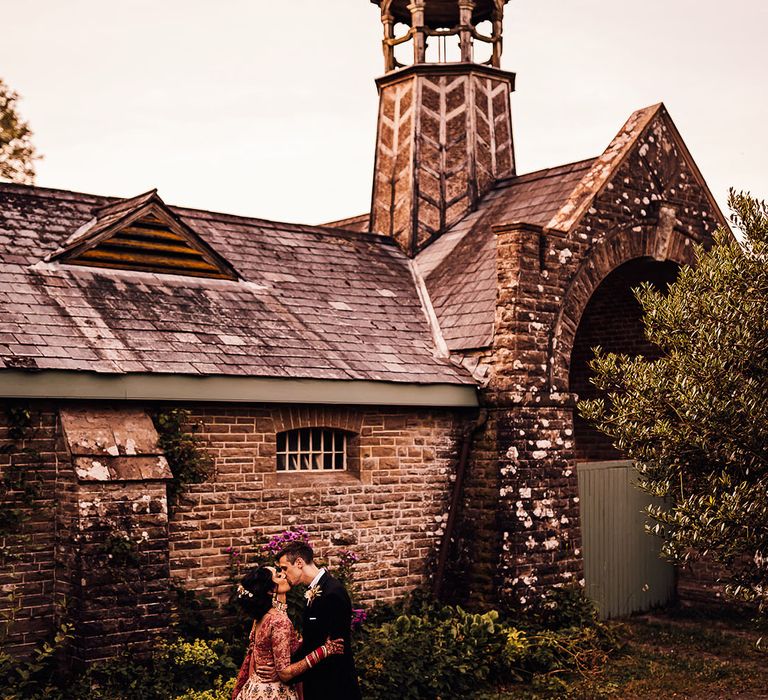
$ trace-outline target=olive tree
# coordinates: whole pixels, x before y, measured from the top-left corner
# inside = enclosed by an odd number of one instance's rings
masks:
[[[677,279],[665,293],[646,285],[635,291],[643,309],[646,337],[660,349],[659,359],[604,353],[597,347],[591,366],[603,397],[578,404],[582,415],[613,439],[615,446],[636,462],[639,486],[654,496],[666,497],[666,507],[650,507],[651,530],[663,538],[663,554],[680,564],[704,555],[722,565],[727,591],[739,598],[758,602],[764,611],[768,608],[768,207],[748,194],[730,192],[731,221],[743,234],[738,242],[728,230],[718,230],[712,249],[697,248],[695,265],[682,267]]]

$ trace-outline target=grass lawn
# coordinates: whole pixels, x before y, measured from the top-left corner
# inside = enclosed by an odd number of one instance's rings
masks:
[[[570,677],[563,683],[556,679],[543,680],[528,687],[512,687],[482,696],[484,700],[532,700],[556,698],[595,700],[602,698],[621,698],[625,700],[665,700],[669,698],[683,698],[698,700],[768,698],[768,623],[758,628],[746,615],[695,608],[682,609],[642,616],[619,622],[609,623],[617,638],[617,646],[600,673],[588,678]]]

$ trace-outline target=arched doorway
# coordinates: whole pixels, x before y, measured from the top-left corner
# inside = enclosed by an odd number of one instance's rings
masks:
[[[676,278],[679,268],[676,263],[668,261],[657,261],[650,258],[639,258],[625,263],[614,270],[602,281],[591,297],[581,317],[572,348],[569,377],[570,391],[578,395],[579,400],[597,397],[597,391],[590,381],[593,374],[589,366],[594,346],[600,346],[604,351],[656,357],[657,349],[645,339],[641,308],[633,291],[644,282],[649,282],[662,291]],[[583,462],[622,459],[621,455],[614,449],[608,438],[586,423],[577,413],[574,417],[574,446],[576,461]]]
[[[674,595],[675,577],[673,567],[659,558],[660,541],[646,533],[644,508],[651,502],[650,497],[634,486],[635,470],[614,447],[609,439],[582,419],[576,410],[574,414],[574,451],[577,464],[586,593],[597,605],[603,617],[619,617],[665,603]],[[570,390],[581,399],[596,397],[597,391],[590,381],[593,374],[589,366],[595,345],[609,352],[655,357],[659,350],[645,338],[641,307],[633,292],[642,282],[649,282],[663,292],[676,277],[680,267],[673,262],[639,258],[622,264],[604,278],[592,295],[584,309],[575,335],[571,356],[569,378]]]

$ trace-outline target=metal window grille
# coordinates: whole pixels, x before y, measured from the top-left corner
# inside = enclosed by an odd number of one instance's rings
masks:
[[[320,428],[306,428],[277,433],[277,471],[289,472],[294,471],[344,471],[347,467],[347,434],[343,431]]]

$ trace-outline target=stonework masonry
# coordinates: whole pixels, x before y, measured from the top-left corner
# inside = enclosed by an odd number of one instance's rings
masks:
[[[191,426],[214,459],[214,473],[208,482],[189,486],[169,510],[164,478],[90,479],[75,471],[59,415],[73,405],[32,404],[33,435],[24,446],[39,449],[33,477],[39,481],[41,497],[27,510],[30,517],[21,534],[8,538],[12,556],[0,569],[3,598],[0,610],[8,613],[18,606],[9,641],[13,649],[24,654],[65,618],[76,623],[76,660],[87,662],[109,657],[127,646],[145,646],[148,639],[167,633],[171,610],[170,585],[173,580],[190,590],[225,601],[231,592],[229,547],[241,550],[246,564],[260,542],[270,535],[300,524],[308,529],[320,555],[332,566],[339,549],[351,549],[362,558],[356,569],[362,601],[392,600],[427,582],[444,534],[450,487],[456,468],[457,442],[473,412],[423,409],[365,409],[306,406],[191,406]],[[348,471],[344,473],[276,473],[276,433],[315,425],[351,431]],[[82,403],[75,408],[104,413],[99,405]]]
[[[57,576],[57,560],[56,539],[58,528],[57,510],[68,495],[61,475],[67,462],[67,456],[57,443],[57,416],[54,405],[40,404],[31,415],[31,424],[22,439],[13,439],[13,425],[7,414],[7,406],[3,404],[0,408],[0,442],[5,448],[0,453],[0,474],[6,477],[12,465],[24,468],[37,492],[36,496],[29,506],[18,500],[13,492],[5,494],[2,505],[10,511],[18,509],[23,520],[22,534],[6,536],[0,544],[3,548],[0,563],[0,612],[14,620],[12,628],[14,647],[22,653],[28,653],[39,639],[50,633],[56,612],[56,598],[68,591]]]
[[[295,525],[307,527],[321,554],[332,562],[335,551],[350,548],[362,557],[356,569],[363,600],[391,600],[427,582],[428,571],[444,532],[450,483],[456,467],[457,443],[465,418],[450,411],[391,410],[303,407],[232,409],[212,407],[194,411],[193,421],[201,425],[200,435],[216,459],[216,477],[209,483],[190,486],[171,519],[171,572],[189,588],[225,597],[229,558],[223,551],[230,546],[247,550],[256,542]],[[357,433],[350,446],[352,461],[347,474],[275,473],[275,434],[283,430],[317,425],[344,429]]]
[[[577,423],[577,389],[589,391],[588,344],[602,333],[610,337],[612,350],[632,352],[648,350],[630,288],[645,279],[662,285],[673,279],[677,265],[694,263],[694,244],[708,245],[721,217],[700,185],[701,180],[673,134],[674,128],[662,110],[649,122],[638,141],[578,221],[568,231],[551,226],[568,224],[561,217],[545,227],[516,222],[496,226],[497,298],[492,348],[481,353],[466,352],[456,358],[485,377],[480,399],[490,415],[484,434],[477,437],[473,474],[467,485],[465,505],[467,518],[477,519],[483,537],[473,544],[476,559],[468,569],[469,598],[499,595],[511,605],[523,605],[549,587],[582,579],[577,462],[605,459],[613,448]],[[586,309],[601,285],[614,271],[631,262],[633,275],[613,282],[610,317],[599,310],[599,294],[590,312]]]

